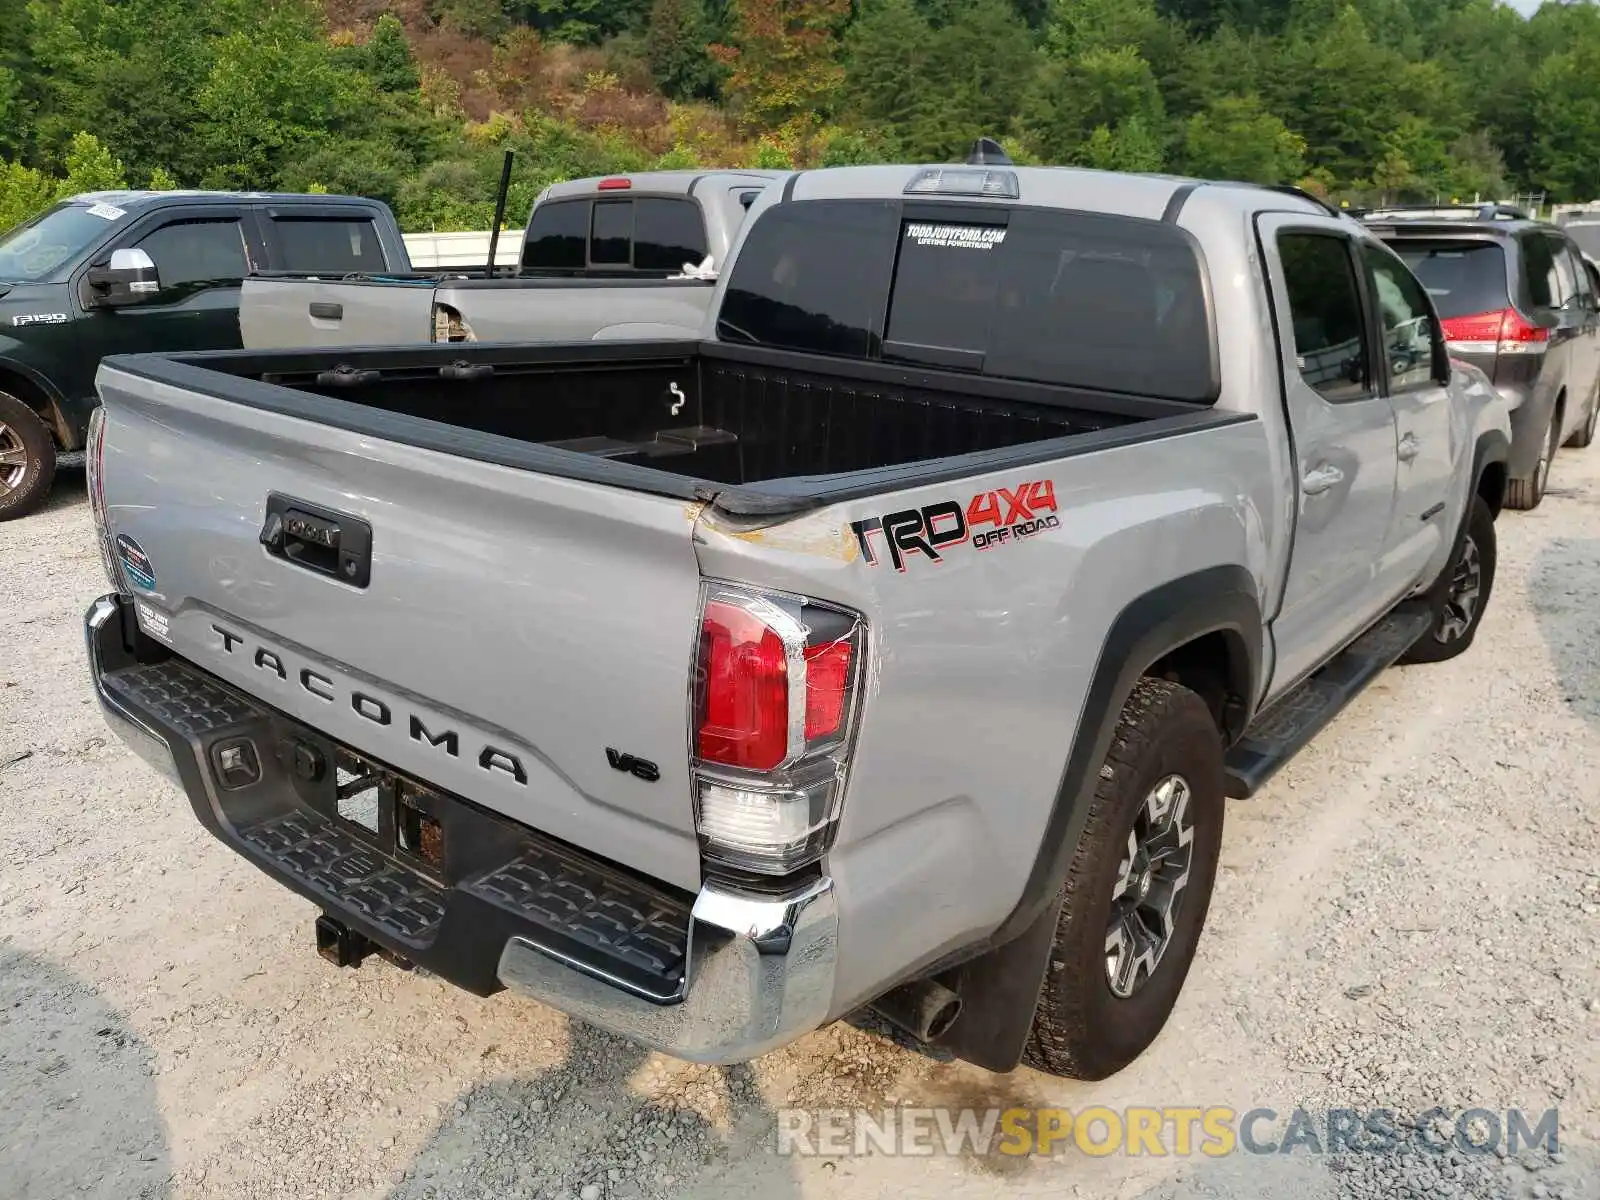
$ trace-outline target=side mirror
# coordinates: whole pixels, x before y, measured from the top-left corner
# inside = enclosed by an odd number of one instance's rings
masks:
[[[86,275],[88,290],[85,307],[98,308],[124,306],[141,302],[160,291],[159,274],[147,251],[135,248],[113,250],[109,266],[92,268]]]

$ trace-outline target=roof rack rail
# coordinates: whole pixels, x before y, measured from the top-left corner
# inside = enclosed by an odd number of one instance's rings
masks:
[[[1385,206],[1353,211],[1361,219],[1367,221],[1380,221],[1389,219],[1410,220],[1438,219],[1443,220],[1531,220],[1530,215],[1522,208],[1507,203],[1492,202],[1477,204],[1427,205],[1403,205]]]

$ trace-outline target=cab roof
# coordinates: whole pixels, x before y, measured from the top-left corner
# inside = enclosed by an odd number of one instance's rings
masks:
[[[1224,205],[1247,215],[1259,211],[1290,211],[1344,219],[1348,216],[1301,189],[1156,174],[1131,174],[1072,167],[1026,166],[986,163],[866,166],[814,169],[795,173],[784,186],[784,199],[903,198],[934,202],[1000,200],[1029,205],[1174,221],[1192,194],[1203,193],[1208,206]],[[1001,186],[1016,194],[962,192],[931,187],[909,190],[932,171],[949,176],[987,172],[1007,177]]]
[[[64,203],[78,205],[108,204],[116,207],[130,209],[165,201],[200,202],[236,202],[241,200],[255,202],[359,203],[376,204],[380,202],[359,197],[321,194],[252,192],[207,190],[169,190],[163,191],[124,189],[81,193],[65,198]]]
[[[718,170],[686,170],[652,171],[589,177],[551,185],[544,195],[545,199],[567,198],[594,195],[604,192],[614,192],[620,197],[629,191],[643,193],[692,195],[704,180],[721,184],[747,182],[754,186],[762,186],[787,176],[793,172],[734,168]]]

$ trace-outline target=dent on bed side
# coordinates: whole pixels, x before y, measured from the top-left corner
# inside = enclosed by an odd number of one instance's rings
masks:
[[[742,519],[720,509],[714,504],[703,504],[699,508],[696,541],[704,541],[707,535],[730,538],[764,549],[851,562],[860,557],[858,540],[847,523],[816,513],[808,513],[781,520]]]

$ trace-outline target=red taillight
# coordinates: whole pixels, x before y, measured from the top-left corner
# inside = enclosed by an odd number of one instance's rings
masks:
[[[1444,319],[1441,323],[1444,336],[1450,341],[1498,341],[1503,314],[1501,310]]]
[[[849,641],[840,640],[806,648],[804,652],[807,674],[805,736],[808,741],[834,735],[840,731],[847,708],[848,690],[853,647]]]
[[[730,589],[709,596],[704,606],[699,644],[696,752],[701,763],[765,772],[802,758],[819,743],[831,743],[843,735],[848,718],[858,650],[859,619],[831,607],[757,593],[747,596]]]
[[[696,836],[705,859],[746,871],[782,876],[818,859],[829,848],[836,828],[853,740],[856,691],[861,685],[866,628],[862,615],[834,605],[776,591],[712,582],[705,584],[691,711]]]
[[[1446,340],[1459,350],[1484,353],[1526,353],[1541,350],[1549,339],[1550,329],[1532,324],[1513,308],[1447,318],[1440,323]]]
[[[699,757],[708,763],[755,770],[771,770],[784,760],[789,750],[788,703],[789,687],[787,649],[781,636],[756,615],[732,603],[715,600],[706,603],[701,630],[700,668],[704,673],[702,711],[697,740]]]
[[[1548,342],[1550,335],[1548,328],[1533,325],[1524,318],[1515,309],[1508,309],[1503,312],[1498,336],[1501,342],[1538,343]]]
[[[625,190],[631,188],[631,180],[627,178],[616,177],[602,179],[598,184],[598,190]]]

